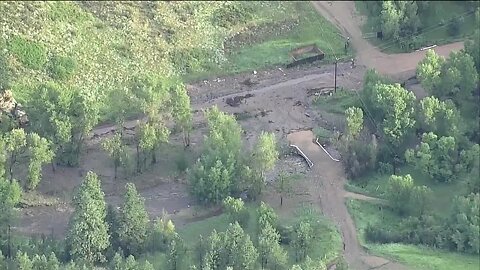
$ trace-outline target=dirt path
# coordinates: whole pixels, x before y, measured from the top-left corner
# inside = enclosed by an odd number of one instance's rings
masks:
[[[364,65],[369,68],[374,68],[382,74],[399,77],[405,78],[413,75],[418,62],[425,56],[426,51],[421,51],[408,53],[390,54],[386,54],[382,52],[363,38],[362,32],[360,27],[365,19],[359,15],[355,8],[355,3],[352,1],[312,1],[313,5],[319,13],[338,27],[344,36],[350,37],[351,44],[356,52],[356,60],[359,65]],[[443,56],[447,56],[452,51],[457,51],[463,48],[463,41],[440,46],[434,48],[436,53]]]
[[[355,224],[349,214],[345,202],[345,197],[354,197],[352,198],[373,201],[380,201],[379,199],[344,191],[344,185],[346,181],[341,163],[332,160],[321,150],[319,146],[313,143],[314,137],[312,131],[299,131],[288,135],[287,137],[290,143],[297,145],[311,160],[314,164],[311,173],[308,174],[314,184],[315,190],[311,190],[312,194],[317,198],[321,205],[324,215],[333,221],[341,231],[345,245],[344,255],[351,268],[356,270],[379,269],[400,270],[407,269],[402,265],[385,259],[380,257],[370,255],[365,252],[358,241]]]

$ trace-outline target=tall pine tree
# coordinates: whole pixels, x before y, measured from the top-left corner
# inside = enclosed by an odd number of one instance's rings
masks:
[[[108,231],[108,226],[106,222],[106,205],[104,199],[104,194],[101,188],[100,182],[96,174],[92,172],[88,173],[73,199],[73,203],[75,210],[71,218],[69,226],[69,231],[67,237],[67,244],[70,255],[75,259],[81,259],[92,264],[96,262],[103,262],[105,259],[103,252],[110,246]]]
[[[124,250],[127,254],[136,254],[143,249],[147,236],[147,231],[149,220],[148,213],[146,212],[143,198],[139,196],[134,184],[128,183],[126,186],[126,192],[124,196],[124,204],[121,212],[119,234],[121,245]]]

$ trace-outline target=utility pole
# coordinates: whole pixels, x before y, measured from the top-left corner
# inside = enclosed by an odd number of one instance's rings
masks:
[[[337,87],[337,63],[338,59],[336,57],[335,61],[334,76],[334,93],[336,93]]]

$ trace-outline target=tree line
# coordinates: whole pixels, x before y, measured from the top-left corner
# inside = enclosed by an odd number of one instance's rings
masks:
[[[478,211],[479,203],[480,133],[477,119],[480,115],[479,62],[479,42],[477,38],[465,43],[465,49],[458,52],[453,52],[445,60],[430,49],[417,68],[417,77],[429,96],[417,101],[413,93],[379,75],[373,70],[367,72],[358,107],[348,108],[345,112],[346,122],[344,134],[337,134],[334,140],[342,154],[347,175],[354,180],[375,170],[391,176],[387,184],[386,197],[389,201],[389,207],[405,219],[393,228],[386,228],[379,224],[370,224],[366,230],[367,240],[384,243],[399,242],[419,244],[477,254],[479,253],[479,233]],[[410,174],[398,175],[399,166],[409,166],[420,172],[431,181],[445,183],[461,183],[465,188],[466,193],[458,195],[452,202],[447,217],[434,214],[430,212],[432,199],[435,193],[426,186],[416,185],[415,180]],[[480,22],[480,15],[477,11],[477,22]],[[480,35],[478,29],[474,36]]]

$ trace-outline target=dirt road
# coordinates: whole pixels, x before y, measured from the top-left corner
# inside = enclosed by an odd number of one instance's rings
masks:
[[[386,54],[382,52],[363,38],[362,32],[360,27],[365,19],[357,12],[353,1],[312,1],[313,5],[320,14],[337,26],[345,37],[350,37],[350,42],[356,52],[356,60],[359,65],[364,65],[369,68],[374,68],[381,73],[395,77],[405,79],[413,75],[418,62],[425,56],[426,51],[421,51],[408,53],[392,54]],[[452,51],[457,51],[463,48],[463,42],[458,42],[440,46],[434,48],[436,53],[443,56],[447,56]]]

